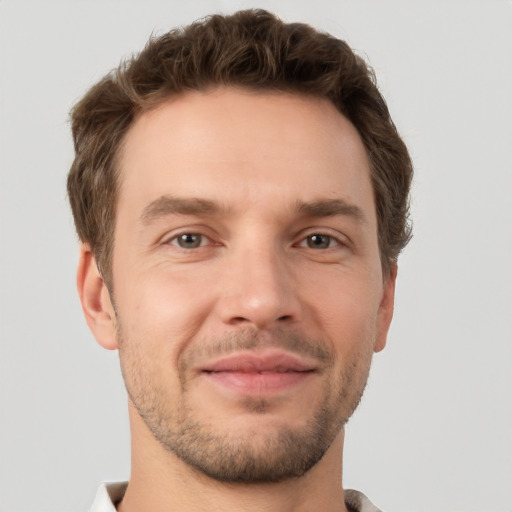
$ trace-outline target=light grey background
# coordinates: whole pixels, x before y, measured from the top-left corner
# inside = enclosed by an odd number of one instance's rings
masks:
[[[87,511],[99,482],[129,477],[129,441],[125,397],[116,354],[101,350],[85,327],[74,285],[77,246],[65,193],[65,177],[73,156],[66,112],[88,87],[129,53],[139,51],[152,31],[161,32],[216,11],[226,12],[257,5],[274,11],[289,21],[306,21],[344,39],[370,58],[393,116],[412,153],[416,169],[413,203],[415,238],[400,260],[396,314],[386,351],[377,355],[365,398],[347,428],[344,484],[365,491],[386,512],[512,511],[512,39],[512,3],[508,1],[259,1],[60,1],[0,1],[0,494],[0,511]]]

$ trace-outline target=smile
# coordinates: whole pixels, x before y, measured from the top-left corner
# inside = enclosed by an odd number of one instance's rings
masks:
[[[298,385],[316,372],[317,366],[312,362],[282,351],[272,351],[263,354],[249,353],[240,353],[227,356],[206,365],[201,369],[201,373],[214,384],[242,395],[249,396],[269,395],[282,392]]]

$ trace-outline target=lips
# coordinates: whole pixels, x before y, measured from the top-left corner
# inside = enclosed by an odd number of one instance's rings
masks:
[[[315,364],[285,352],[275,351],[262,353],[248,353],[234,354],[227,356],[205,365],[202,371],[211,372],[239,372],[262,373],[272,373],[297,372],[310,371],[315,369]]]
[[[249,352],[233,354],[208,363],[201,369],[201,373],[212,382],[220,386],[244,395],[268,395],[283,391],[299,384],[315,372],[317,366],[313,362],[286,352],[276,350],[263,353],[255,353]]]

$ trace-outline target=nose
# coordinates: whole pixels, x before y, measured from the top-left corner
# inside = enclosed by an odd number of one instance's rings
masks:
[[[237,251],[229,260],[221,288],[219,304],[221,321],[232,326],[253,327],[264,329],[296,323],[299,318],[301,311],[301,304],[296,292],[296,283],[292,271],[285,255],[275,248],[269,247],[256,249],[253,247],[246,250]]]

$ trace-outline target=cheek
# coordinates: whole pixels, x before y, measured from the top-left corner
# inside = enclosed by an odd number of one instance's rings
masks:
[[[317,281],[316,286],[309,288],[308,296],[311,309],[314,313],[316,323],[323,329],[324,333],[336,348],[338,356],[357,350],[363,345],[375,343],[376,331],[381,292],[381,288],[378,281],[369,274],[360,274],[344,272],[339,272],[338,275],[333,275],[328,279]]]
[[[164,272],[143,273],[135,278],[128,280],[117,288],[116,301],[119,319],[122,324],[124,334],[127,338],[139,340],[150,350],[163,356],[177,358],[177,354],[196,333],[206,317],[211,306],[211,296],[208,292],[208,287],[197,280],[192,280],[185,275],[168,275]]]

